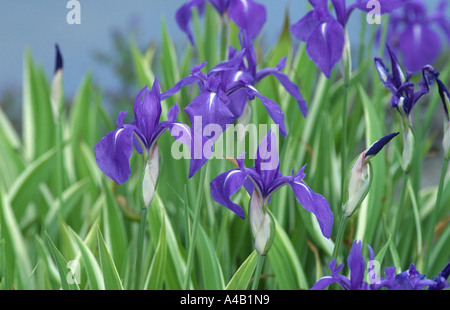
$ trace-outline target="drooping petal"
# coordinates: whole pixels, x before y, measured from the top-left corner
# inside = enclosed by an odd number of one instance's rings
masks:
[[[284,87],[289,94],[296,99],[298,106],[304,117],[307,117],[308,109],[306,101],[301,94],[297,85],[292,82],[288,77],[288,76],[284,74],[278,66],[275,68],[265,68],[259,71],[256,75],[255,83],[259,81],[268,75],[272,75],[279,80],[279,81]],[[282,59],[280,62],[284,61]]]
[[[333,221],[334,216],[332,212],[326,199],[321,195],[314,192],[305,184],[302,181],[293,179],[289,184],[293,190],[297,201],[301,204],[303,208],[315,215],[317,219],[323,235],[327,238],[331,236]]]
[[[249,99],[251,99],[251,101],[255,96],[259,98],[265,107],[269,115],[274,122],[276,124],[279,126],[279,130],[281,134],[285,137],[287,133],[286,128],[284,122],[284,114],[278,104],[273,101],[270,99],[260,94],[253,86],[247,84],[246,88],[249,95],[249,96],[254,97]]]
[[[294,37],[301,41],[306,42],[310,36],[321,23],[321,21],[317,18],[316,17],[314,11],[310,11],[302,18],[294,24],[290,26],[290,31]]]
[[[228,11],[230,18],[235,22],[238,27],[245,30],[248,35],[251,39],[257,37],[260,32],[266,21],[266,9],[263,5],[252,0],[230,0]]]
[[[333,19],[331,19],[326,23],[322,23],[317,27],[308,38],[306,45],[306,49],[308,56],[326,76],[328,78],[330,77],[332,69],[341,58],[345,42],[345,34],[344,29],[340,23]]]
[[[211,190],[211,195],[214,200],[218,203],[226,207],[242,218],[245,217],[243,209],[237,204],[233,202],[230,198],[236,192],[243,186],[247,176],[245,172],[239,169],[234,169],[221,174],[212,180],[210,184]]]
[[[204,0],[192,0],[184,4],[176,11],[175,18],[178,25],[182,31],[186,33],[192,45],[194,45],[194,39],[190,28],[189,25],[191,18],[191,11],[194,7],[198,7],[203,5],[204,4]]]
[[[405,66],[409,71],[416,72],[421,70],[424,65],[433,63],[438,57],[440,53],[442,45],[439,35],[426,24],[415,23],[413,24],[407,25],[406,29],[399,35],[399,47],[402,51]]]
[[[96,144],[94,149],[97,164],[101,171],[108,176],[118,184],[124,184],[129,177],[131,173],[129,161],[133,150],[133,127],[129,126],[130,127],[120,127],[109,133]]]
[[[178,123],[173,123],[168,125],[171,135],[179,142],[185,145],[189,149],[190,153],[190,157],[189,178],[195,175],[198,170],[208,161],[211,156],[213,152],[213,144],[208,142],[210,141],[201,135],[196,133],[190,128],[186,124]]]
[[[205,90],[195,97],[193,101],[185,108],[185,110],[189,117],[194,131],[203,134],[206,126],[219,126],[218,130],[225,131],[227,124],[233,124],[235,117],[228,107],[228,105],[218,93],[212,92]],[[215,142],[220,136],[221,133],[214,132],[214,136],[205,136],[206,138],[211,139]]]

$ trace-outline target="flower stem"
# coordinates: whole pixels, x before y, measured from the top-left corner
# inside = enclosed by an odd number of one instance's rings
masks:
[[[439,213],[440,209],[441,200],[445,179],[447,169],[449,161],[446,157],[443,162],[442,167],[440,179],[439,183],[435,206],[432,213],[431,222],[428,231],[427,237],[428,243],[425,255],[425,261],[427,270],[427,273],[430,269],[430,263],[429,259],[431,254],[431,249],[433,242],[434,235],[434,231]]]
[[[403,173],[402,180],[401,191],[400,195],[399,206],[397,210],[394,215],[394,226],[392,232],[394,233],[398,233],[398,229],[400,224],[400,221],[402,216],[406,198],[407,186],[409,176],[408,172],[404,171]]]
[[[199,223],[201,207],[202,205],[203,193],[205,177],[205,173],[207,166],[207,162],[201,171],[198,189],[197,197],[196,206],[193,225],[191,235],[188,252],[186,273],[183,286],[186,291],[189,286],[189,281],[192,268],[194,250],[195,250],[197,235]]]
[[[343,126],[342,130],[341,159],[341,198],[343,201],[344,197],[344,193],[345,173],[347,164],[346,160],[347,154],[347,120],[348,96],[349,86],[346,84],[344,84],[344,99],[342,114],[342,120]]]
[[[338,230],[338,232],[333,250],[332,257],[336,259],[339,253],[340,246],[343,240],[345,229],[349,218],[343,215],[341,219],[340,224]]]
[[[148,208],[141,208],[141,213],[139,230],[138,235],[137,253],[136,264],[136,272],[135,285],[135,289],[140,289],[140,283],[141,275],[143,271],[142,269],[142,265],[143,247],[146,224]]]
[[[253,290],[257,290],[258,288],[259,281],[261,276],[261,274],[265,259],[266,256],[260,255],[258,255],[257,265],[256,268],[253,280],[252,289]]]

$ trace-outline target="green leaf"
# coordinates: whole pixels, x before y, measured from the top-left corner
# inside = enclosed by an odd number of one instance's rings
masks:
[[[276,220],[276,234],[271,248],[268,253],[270,264],[275,274],[279,288],[282,289],[296,289],[301,288],[306,289],[308,288],[308,284],[302,265],[294,247],[285,231],[282,228]]]
[[[158,244],[151,264],[149,272],[146,279],[145,285],[146,289],[151,290],[155,290],[163,288],[163,283],[166,265],[167,255],[167,246],[165,224],[165,220],[163,220],[161,224],[161,230],[159,236]],[[162,216],[165,217],[165,215]]]
[[[28,287],[29,277],[32,270],[29,253],[27,246],[14,214],[10,202],[0,188],[0,223],[1,233],[0,238],[4,240],[5,244],[4,245],[5,252],[4,256],[5,262],[6,272],[5,276],[8,277],[9,283],[12,283],[17,289],[29,289],[33,287]],[[18,276],[17,280],[15,277],[16,273]]]
[[[164,223],[166,233],[167,249],[167,258],[164,278],[168,289],[181,289],[183,284],[184,279],[187,268],[186,265],[186,261],[182,254],[174,229],[168,217],[163,215],[167,214],[164,204],[159,196],[158,192],[156,192],[155,197],[148,210],[149,217],[148,217],[151,234],[151,236],[158,236]],[[157,238],[151,238],[156,249],[157,246]]]
[[[371,163],[373,167],[373,178],[368,195],[359,210],[358,219],[358,226],[356,234],[356,239],[361,240],[366,240],[365,236],[367,233],[367,240],[372,240],[374,234],[381,215],[383,203],[383,194],[385,186],[386,166],[386,161],[384,157],[384,153],[380,152],[377,156],[372,159]],[[366,146],[369,146],[379,139],[388,134],[388,133],[381,131],[386,126],[382,126],[378,115],[379,115],[362,85],[358,83],[358,88],[362,104],[363,103],[366,128]]]
[[[54,166],[55,154],[55,150],[51,149],[31,163],[20,175],[15,181],[8,192],[9,198],[13,207],[17,218],[22,218],[27,204],[33,200],[38,189],[39,184],[44,181],[51,170]]]
[[[63,256],[54,244],[51,239],[49,235],[45,232],[45,240],[46,246],[50,252],[50,253],[57,268],[60,278],[62,289],[67,290],[79,290],[78,284],[74,281],[70,283],[68,281],[68,275],[70,271],[67,266],[67,262]]]
[[[250,282],[252,276],[256,267],[258,254],[254,250],[243,263],[236,272],[225,288],[227,290],[246,290]]]
[[[104,180],[103,185],[103,192],[106,196],[104,208],[102,209],[103,213],[103,226],[106,242],[111,250],[112,256],[117,267],[122,275],[124,259],[127,249],[127,239],[126,232],[123,220],[119,211],[119,207],[113,193]]]
[[[139,87],[143,87],[146,85],[152,85],[155,78],[155,76],[152,70],[152,63],[156,48],[154,46],[150,46],[145,54],[141,54],[137,45],[134,39],[132,39],[130,45],[131,53],[134,66],[135,73],[137,77]]]
[[[82,261],[85,264],[81,266],[86,270],[87,278],[91,289],[96,290],[101,290],[105,289],[103,275],[100,267],[93,254],[89,248],[85,243],[78,235],[75,231],[69,227],[69,230],[77,245],[81,253]]]
[[[50,94],[48,82],[43,69],[37,68],[33,63],[31,52],[27,50],[25,56],[23,91],[23,108],[22,106],[23,115],[22,124],[24,155],[27,160],[33,160],[48,151],[54,142],[54,124],[53,113],[50,98]]]
[[[99,228],[97,232],[98,234],[98,241],[100,261],[104,279],[104,285],[106,290],[123,290],[122,282],[119,275],[113,260],[101,233]]]

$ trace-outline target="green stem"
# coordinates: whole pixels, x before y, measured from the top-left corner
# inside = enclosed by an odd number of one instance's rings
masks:
[[[205,172],[207,167],[207,164],[201,169],[201,173],[199,183],[197,196],[196,207],[194,216],[194,220],[190,240],[188,253],[186,273],[184,281],[184,289],[187,290],[189,286],[189,281],[192,268],[194,250],[195,250],[197,235],[199,223],[201,207],[202,205],[203,193],[205,177]]]
[[[346,164],[347,150],[347,121],[348,115],[347,117],[348,99],[348,93],[349,87],[348,85],[344,85],[344,106],[342,112],[342,120],[343,124],[342,135],[341,156],[341,199],[343,199],[344,195],[345,172],[347,163]]]
[[[137,253],[136,264],[136,272],[135,285],[135,289],[140,289],[140,283],[141,275],[143,271],[142,269],[142,265],[143,247],[146,224],[148,208],[141,208],[141,213],[139,230],[138,235]]]
[[[339,252],[340,246],[343,240],[345,229],[349,218],[343,215],[341,219],[340,224],[338,230],[338,232],[333,250],[332,257],[336,259],[337,259]]]
[[[427,273],[430,269],[430,263],[429,258],[430,258],[434,235],[434,231],[440,210],[441,199],[444,185],[445,181],[446,172],[449,164],[449,159],[445,158],[443,162],[442,167],[440,179],[439,183],[435,206],[432,212],[431,222],[428,231],[427,237],[428,243],[427,247],[425,261],[427,270]]]
[[[265,259],[266,256],[260,255],[258,257],[257,264],[253,280],[252,289],[253,290],[257,290],[258,288],[259,281],[261,276],[261,274]]]
[[[56,164],[58,168],[56,189],[57,191],[57,197],[60,205],[59,207],[61,211],[63,207],[63,198],[64,178],[63,155],[63,140],[61,116],[59,119],[55,122],[56,136],[56,149],[57,147],[56,154],[57,158],[56,159]]]
[[[399,206],[397,210],[394,215],[394,226],[392,230],[393,234],[398,233],[398,229],[400,224],[400,222],[405,204],[406,199],[407,183],[408,183],[409,173],[405,171],[403,171],[402,181],[400,198],[399,202]]]

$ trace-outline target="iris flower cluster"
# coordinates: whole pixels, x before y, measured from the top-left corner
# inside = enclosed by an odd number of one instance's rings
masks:
[[[258,82],[270,75],[274,76],[289,95],[294,98],[302,115],[306,118],[308,111],[307,104],[298,87],[283,71],[287,58],[281,58],[277,66],[272,68],[259,68],[252,40],[260,33],[266,19],[266,12],[263,5],[252,0],[190,0],[176,11],[176,20],[181,30],[186,33],[191,43],[196,44],[189,26],[193,8],[202,12],[206,3],[212,5],[226,23],[229,17],[239,28],[240,49],[229,46],[227,59],[215,66],[207,72],[202,71],[206,62],[193,66],[191,74],[181,79],[170,88],[162,93],[156,77],[150,90],[145,86],[137,95],[133,106],[134,120],[129,123],[124,122],[128,112],[120,110],[116,123],[116,129],[106,134],[95,146],[96,161],[101,171],[118,184],[126,183],[131,174],[130,159],[134,149],[145,157],[141,181],[143,207],[147,208],[153,199],[159,172],[159,161],[158,138],[168,130],[175,139],[188,147],[191,153],[189,178],[195,175],[210,158],[214,144],[225,130],[242,116],[246,107],[256,98],[262,103],[283,137],[287,135],[284,113],[276,102],[262,94],[258,87]],[[331,238],[334,217],[326,198],[315,192],[304,182],[305,166],[288,176],[281,175],[275,132],[270,131],[260,142],[252,169],[244,166],[244,154],[236,158],[237,168],[217,175],[210,183],[211,195],[214,201],[224,206],[241,218],[245,218],[245,210],[230,199],[243,186],[250,197],[249,214],[255,249],[260,256],[266,256],[274,239],[275,221],[269,210],[272,195],[285,185],[289,185],[301,206],[315,216],[324,237]],[[314,9],[291,27],[292,34],[299,39],[306,42],[306,52],[322,72],[329,78],[334,65],[341,59],[344,47],[347,43],[345,27],[352,11],[356,9],[367,10],[368,1],[358,0],[346,7],[345,0],[331,0],[336,16],[330,13],[327,0],[309,0]],[[364,282],[364,260],[361,253],[361,242],[355,242],[348,258],[351,278],[339,275],[342,265],[336,267],[335,259],[330,263],[331,275],[323,278],[314,285],[313,289],[322,289],[335,282],[348,289],[404,288],[445,288],[450,270],[448,265],[435,280],[427,280],[415,270],[414,264],[407,272],[394,276],[395,270],[386,269],[386,278],[381,280],[381,284],[374,285]],[[436,80],[448,117],[449,92],[438,78],[438,73],[430,66],[423,67],[423,78],[417,92],[410,80],[411,74],[404,74],[393,51],[388,47],[392,68],[390,73],[380,57],[375,59],[376,68],[383,83],[392,93],[392,105],[402,114],[405,126],[409,125],[409,115],[416,102],[429,91],[429,86]],[[351,168],[348,182],[349,192],[345,216],[350,216],[363,198],[366,184],[364,177],[369,173],[370,161],[397,133],[393,133],[380,139],[359,156],[357,161]],[[198,93],[184,109],[189,118],[190,124],[177,122],[179,108],[176,103],[170,108],[165,120],[161,121],[161,102],[179,92],[182,88],[194,84],[198,86]],[[386,1],[380,0],[383,14],[388,13],[403,5],[405,1],[398,0]],[[216,126],[216,130],[210,131],[205,130],[209,125]]]
[[[352,12],[356,9],[364,11],[368,11],[368,1],[358,0],[347,6],[344,0],[331,0],[335,12],[335,16],[329,11],[328,0],[308,0],[314,8],[302,18],[290,27],[292,35],[301,41],[306,42],[306,52],[309,57],[324,74],[328,79],[331,75],[331,72],[335,65],[342,59],[345,45],[349,48],[348,36],[346,30],[346,26],[350,17]],[[387,14],[400,7],[404,4],[405,0],[380,0],[381,14]]]
[[[441,290],[450,286],[447,281],[450,274],[450,264],[444,267],[440,273],[431,279],[428,279],[417,270],[414,264],[410,265],[409,269],[397,274],[396,273],[396,267],[389,267],[385,268],[385,277],[383,278],[378,276],[375,266],[375,256],[372,248],[368,245],[369,253],[369,261],[366,265],[362,252],[362,241],[355,240],[347,258],[347,265],[350,271],[350,276],[347,277],[339,273],[344,268],[344,264],[336,265],[336,259],[332,260],[329,265],[331,274],[323,277],[316,282],[311,288],[311,290],[323,290],[333,283],[337,284],[345,290],[377,290],[381,289],[396,290],[421,290],[425,288],[429,290]],[[365,278],[370,279],[366,282]]]

